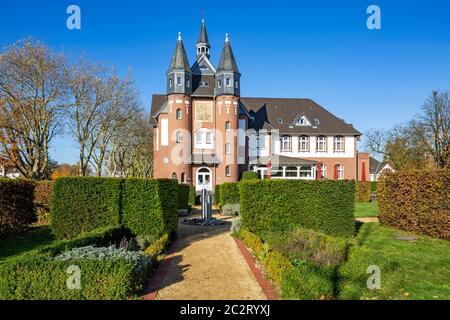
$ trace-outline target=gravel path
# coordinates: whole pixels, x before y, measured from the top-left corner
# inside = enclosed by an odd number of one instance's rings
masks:
[[[178,300],[182,299],[193,300],[203,299],[208,300],[223,300],[234,299],[238,300],[253,299],[262,300],[266,297],[229,232],[231,220],[228,220],[226,224],[219,226],[196,226],[179,224],[178,234],[179,238],[175,243],[168,268],[156,297],[157,300]]]

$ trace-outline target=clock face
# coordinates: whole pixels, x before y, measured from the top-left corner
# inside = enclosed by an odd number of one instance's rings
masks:
[[[207,101],[203,101],[201,102],[195,102],[195,121],[200,122],[212,122],[212,102]]]

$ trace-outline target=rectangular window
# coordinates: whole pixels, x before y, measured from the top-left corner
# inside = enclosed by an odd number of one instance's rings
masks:
[[[225,169],[225,174],[228,178],[230,175],[230,168],[228,165]]]
[[[281,151],[286,152],[292,151],[291,150],[291,137],[287,136],[283,137],[282,136],[281,145]]]
[[[229,87],[231,86],[231,83],[230,78],[226,78],[226,86]]]
[[[337,165],[337,167],[338,179],[340,180],[344,179],[344,166],[342,165]]]
[[[323,164],[322,163],[321,170],[321,174],[322,178],[326,178],[327,176],[327,166]]]
[[[305,136],[303,136],[299,138],[299,151],[302,152],[309,152],[310,150],[309,137]]]
[[[226,143],[225,145],[225,149],[226,155],[230,155],[231,153],[231,147],[230,143]]]
[[[188,79],[186,82],[186,87],[189,88],[190,86],[190,82]]]
[[[334,140],[334,151],[336,151],[340,152],[344,151],[344,138],[342,137],[335,137]]]
[[[202,143],[202,132],[197,132],[195,138],[196,136],[196,143],[197,145],[201,145]]]
[[[208,132],[206,134],[206,144],[210,144],[212,143],[212,139],[211,134],[212,133]]]
[[[217,82],[218,88],[221,88],[222,84],[221,80],[218,80]]]
[[[177,86],[181,86],[181,77],[177,77],[176,80],[176,82]]]
[[[169,87],[172,87],[172,80],[170,77],[169,82]]]
[[[182,141],[182,136],[181,132],[177,131],[176,134],[176,141],[177,143],[181,143]]]
[[[326,144],[326,137],[317,137],[316,146],[316,151],[322,152],[326,152],[327,151]]]
[[[176,118],[177,120],[181,120],[182,118],[182,111],[181,109],[177,109],[176,112]]]
[[[235,81],[235,88],[238,89],[239,87],[239,82],[237,81]]]

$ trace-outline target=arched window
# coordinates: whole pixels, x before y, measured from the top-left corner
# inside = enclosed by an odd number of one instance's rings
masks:
[[[316,151],[322,152],[326,152],[327,150],[327,146],[326,137],[324,136],[318,136],[316,142]]]
[[[196,144],[201,145],[199,144],[203,144],[202,143],[203,132],[199,130],[199,131],[196,132],[195,137]]]
[[[340,152],[344,151],[344,137],[340,136],[336,136],[335,138],[334,136],[334,151],[336,151]]]
[[[195,148],[202,149],[211,149],[214,147],[213,144],[214,135],[209,129],[203,128],[198,130],[195,133]]]
[[[225,124],[225,129],[226,131],[230,131],[230,123],[228,120]]]
[[[291,137],[289,136],[283,136],[281,139],[281,151],[283,152],[287,152],[291,151]]]
[[[184,183],[186,182],[185,178],[185,174],[184,171],[181,175],[181,182]]]
[[[219,79],[217,82],[218,88],[221,88],[222,84],[221,80]]]
[[[172,179],[178,180],[177,179],[177,175],[174,171],[174,173],[172,173]]]
[[[226,166],[225,170],[225,174],[228,178],[231,174],[230,173],[230,167],[228,166]]]
[[[299,151],[302,152],[309,152],[310,150],[310,138],[307,136],[303,136],[299,137]]]
[[[208,130],[206,133],[206,144],[211,144],[212,142],[212,136],[210,132]]]
[[[182,133],[179,131],[177,131],[176,134],[176,143],[181,143],[182,141]]]

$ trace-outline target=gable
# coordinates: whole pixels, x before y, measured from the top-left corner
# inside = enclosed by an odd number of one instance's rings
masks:
[[[212,64],[209,60],[204,54],[199,60],[197,60],[191,68],[193,74],[196,75],[214,75],[216,71],[216,70]]]

